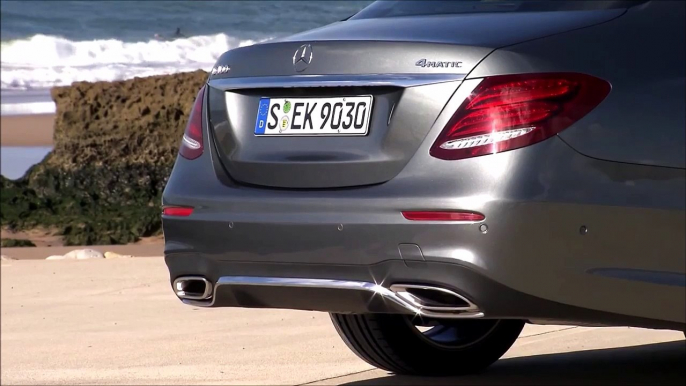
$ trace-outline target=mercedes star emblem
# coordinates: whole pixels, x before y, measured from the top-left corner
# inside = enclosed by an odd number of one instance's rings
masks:
[[[313,53],[312,48],[310,44],[305,44],[298,48],[295,53],[293,57],[293,63],[294,67],[297,72],[301,72],[307,68],[312,61]]]

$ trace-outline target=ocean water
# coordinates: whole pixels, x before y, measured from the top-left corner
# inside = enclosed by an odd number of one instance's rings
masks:
[[[52,147],[20,147],[2,146],[0,149],[0,174],[10,179],[17,179],[23,176],[30,167],[44,159],[52,149]]]
[[[325,25],[349,17],[372,1],[114,1],[1,1],[0,6],[0,115],[51,113],[56,109],[49,93],[50,87],[68,85],[75,81],[109,81],[203,69],[210,70],[219,55],[232,48],[248,45]],[[41,161],[51,148],[39,147],[3,147],[0,151],[2,157],[0,174],[13,179],[21,177],[31,165]],[[183,37],[173,37],[178,27]]]
[[[0,115],[21,115],[36,114],[55,113],[55,105],[51,97],[48,89],[34,89],[24,90],[0,89],[0,99],[2,102],[0,105]]]
[[[98,1],[4,1],[0,3],[1,70],[0,85],[6,99],[16,100],[8,91],[45,90],[56,85],[68,85],[75,81],[107,81],[201,69],[209,70],[219,55],[230,49],[322,26],[349,17],[372,1]],[[184,37],[172,38],[178,27]],[[155,39],[155,34],[162,35],[162,40]],[[11,113],[8,107],[2,113]]]

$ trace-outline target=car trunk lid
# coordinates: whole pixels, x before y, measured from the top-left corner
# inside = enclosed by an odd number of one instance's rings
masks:
[[[210,127],[219,156],[228,174],[239,183],[278,188],[339,188],[383,183],[395,177],[412,158],[464,77],[484,58],[496,48],[543,36],[600,23],[621,15],[623,9],[589,11],[453,15],[353,20],[342,22],[280,40],[232,50],[221,56],[210,78],[208,91]],[[373,101],[367,136],[266,136],[254,135],[261,98],[323,98],[372,95]],[[305,56],[307,63],[293,63]]]

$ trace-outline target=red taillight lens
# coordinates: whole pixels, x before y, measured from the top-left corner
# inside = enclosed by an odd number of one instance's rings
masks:
[[[483,214],[475,212],[459,211],[405,211],[401,213],[406,219],[414,221],[447,221],[476,222],[484,220],[486,218]]]
[[[164,207],[162,213],[163,215],[167,216],[186,217],[191,215],[193,211],[193,207],[180,207],[171,206],[167,207]]]
[[[434,157],[447,160],[452,160],[497,153],[530,145],[546,139],[560,132],[584,116],[599,104],[608,94],[611,88],[608,82],[585,74],[564,73],[560,74],[534,74],[495,76],[484,79],[456,112],[431,148],[430,153]]]
[[[181,145],[178,153],[183,157],[190,160],[197,158],[202,154],[204,149],[203,145],[202,124],[204,92],[205,92],[205,86],[203,86],[198,93],[191,112],[188,123],[183,136]]]

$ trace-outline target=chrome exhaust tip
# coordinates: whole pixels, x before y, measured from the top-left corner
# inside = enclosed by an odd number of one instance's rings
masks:
[[[206,300],[212,297],[213,284],[204,278],[199,276],[184,276],[176,279],[173,283],[173,287],[176,294],[181,300]]]
[[[443,288],[428,285],[406,284],[392,284],[389,289],[404,301],[427,313],[436,314],[472,314],[475,316],[481,314],[478,306],[463,296],[453,291]]]

